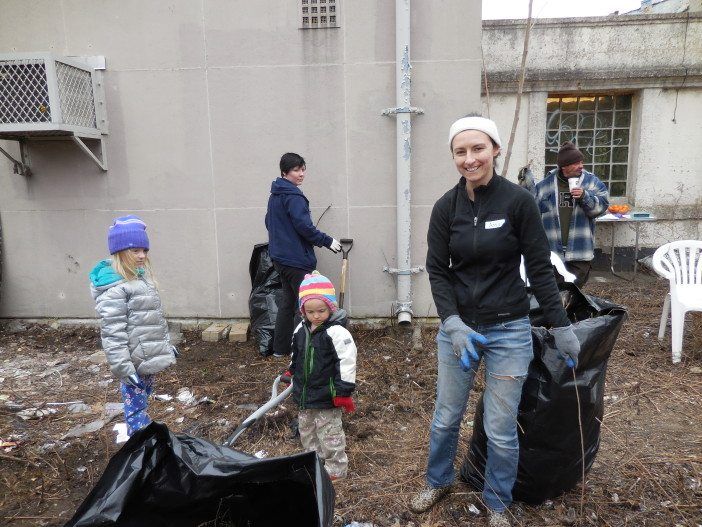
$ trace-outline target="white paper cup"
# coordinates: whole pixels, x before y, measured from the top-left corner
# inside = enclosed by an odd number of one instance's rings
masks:
[[[569,190],[573,191],[572,190],[579,187],[579,178],[575,177],[577,178],[569,178],[568,181]]]

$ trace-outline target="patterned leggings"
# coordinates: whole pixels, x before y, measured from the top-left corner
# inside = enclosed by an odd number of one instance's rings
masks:
[[[140,377],[140,382],[138,388],[121,382],[121,393],[124,404],[124,408],[125,420],[128,428],[127,432],[130,437],[137,431],[151,423],[151,420],[147,413],[148,405],[148,398],[151,394],[153,390],[154,375],[146,375]]]

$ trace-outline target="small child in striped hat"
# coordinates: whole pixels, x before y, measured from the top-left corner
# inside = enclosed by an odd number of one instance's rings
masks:
[[[355,404],[351,396],[355,388],[356,364],[357,349],[350,332],[345,328],[347,317],[345,310],[338,308],[334,287],[328,278],[315,271],[304,277],[299,290],[299,304],[303,320],[295,330],[292,341],[292,360],[284,377],[292,378],[293,386],[292,398],[299,407],[298,421],[301,441],[304,448],[309,451],[316,451],[332,480],[347,477],[348,460],[345,450],[346,442],[342,422],[342,408],[351,414],[355,409]]]

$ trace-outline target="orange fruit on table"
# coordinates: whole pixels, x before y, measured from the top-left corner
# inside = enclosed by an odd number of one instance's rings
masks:
[[[608,209],[608,212],[615,214],[624,214],[628,213],[631,209],[629,205],[627,204],[620,204],[616,205],[610,205]]]

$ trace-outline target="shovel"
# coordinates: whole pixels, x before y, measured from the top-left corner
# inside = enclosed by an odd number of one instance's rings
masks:
[[[278,390],[281,380],[282,375],[278,375],[274,381],[271,391],[271,396],[269,400],[255,411],[240,424],[231,435],[222,445],[230,448],[238,438],[252,425],[261,417],[270,410],[277,406],[291,394],[292,390],[292,382],[285,389],[280,392]]]
[[[346,278],[348,266],[348,255],[351,250],[353,246],[353,239],[340,239],[341,248],[342,254],[342,266],[339,297],[338,295],[339,300],[338,304],[340,309],[343,308],[344,297],[345,293],[346,285]]]

